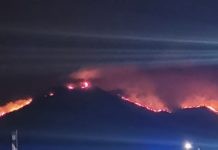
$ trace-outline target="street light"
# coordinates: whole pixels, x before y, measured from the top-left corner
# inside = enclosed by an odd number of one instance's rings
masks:
[[[185,142],[184,145],[184,149],[187,150],[191,150],[193,146],[192,145],[190,142]]]

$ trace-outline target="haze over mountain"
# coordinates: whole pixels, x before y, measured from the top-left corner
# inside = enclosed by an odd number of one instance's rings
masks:
[[[87,142],[97,149],[96,146],[100,148],[101,142],[112,142],[118,149],[122,147],[126,149],[125,142],[131,142],[128,144],[136,144],[138,149],[140,145],[145,145],[141,147],[146,147],[146,139],[155,139],[160,138],[171,139],[174,137],[181,138],[189,136],[193,137],[197,136],[201,138],[213,139],[217,139],[218,135],[214,131],[218,130],[218,116],[207,108],[198,108],[178,110],[173,113],[162,112],[158,113],[152,112],[127,101],[122,100],[119,96],[110,93],[96,87],[84,90],[80,89],[75,89],[71,91],[63,87],[58,87],[51,90],[55,95],[49,96],[43,94],[36,96],[31,104],[18,111],[8,114],[0,119],[0,145],[5,148],[10,146],[10,132],[15,129],[18,129],[20,136],[20,142],[23,143],[23,150],[28,149],[30,145],[41,145],[42,148],[50,147],[54,144],[58,150],[58,145],[63,144],[80,149],[87,149],[81,146],[83,142]],[[201,129],[205,128],[209,129],[206,131]],[[123,145],[120,147],[115,144]],[[168,136],[165,138],[166,132]],[[132,148],[136,148],[134,145]]]

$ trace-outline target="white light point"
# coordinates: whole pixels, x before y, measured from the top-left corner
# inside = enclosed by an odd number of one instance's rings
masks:
[[[191,150],[192,148],[192,144],[189,142],[185,142],[184,145],[184,149],[187,150]]]

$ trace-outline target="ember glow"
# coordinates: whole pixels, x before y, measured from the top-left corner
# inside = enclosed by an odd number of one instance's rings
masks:
[[[65,87],[67,87],[67,89],[71,90],[75,89],[75,85],[71,84],[69,84]]]
[[[49,92],[49,94],[47,94],[51,97],[54,96],[54,92]]]
[[[89,88],[90,87],[90,83],[87,81],[83,81],[82,83],[81,81],[81,86],[79,86],[83,89]]]
[[[5,115],[6,114],[13,112],[22,108],[28,105],[32,102],[32,98],[28,98],[30,99],[21,99],[7,103],[6,105],[0,107],[0,117]]]
[[[87,89],[91,87],[91,83],[87,81],[81,81],[83,82],[75,83],[69,83],[64,86],[69,90],[80,89]]]

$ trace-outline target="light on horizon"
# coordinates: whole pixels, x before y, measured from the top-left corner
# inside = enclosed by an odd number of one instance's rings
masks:
[[[184,145],[184,149],[187,150],[191,150],[193,146],[192,145],[190,142],[185,142]]]

